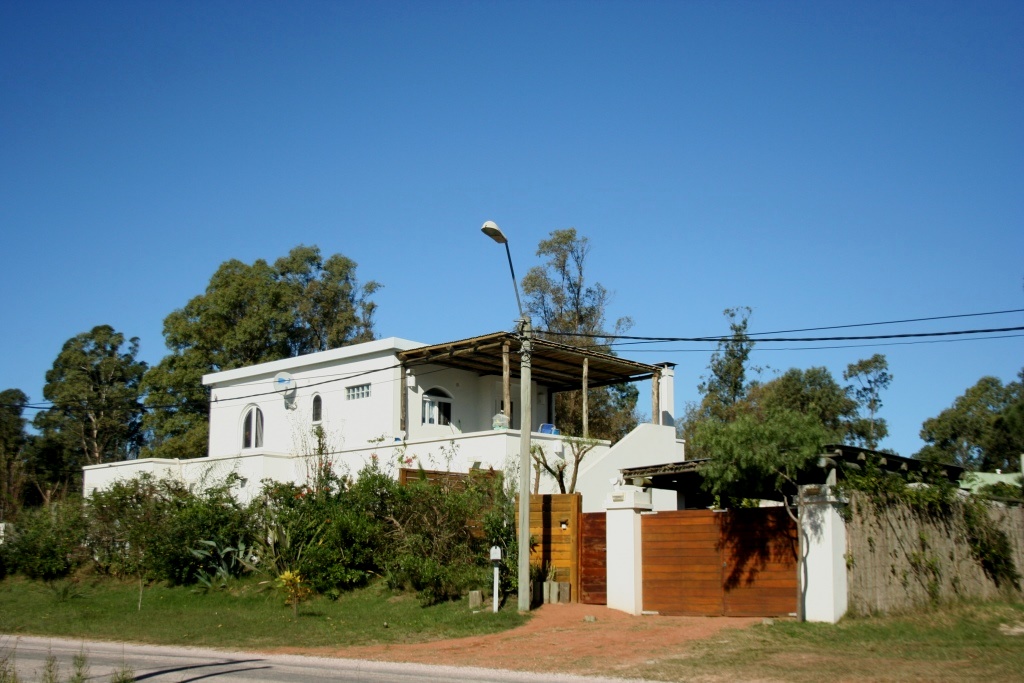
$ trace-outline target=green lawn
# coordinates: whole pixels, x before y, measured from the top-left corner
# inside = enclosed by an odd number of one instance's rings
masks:
[[[141,611],[137,610],[138,585],[107,580],[83,581],[69,589],[72,584],[63,581],[51,586],[14,577],[0,582],[0,633],[25,634],[198,646],[250,648],[273,647],[307,647],[415,642],[483,634],[514,628],[528,618],[517,613],[514,605],[493,614],[488,608],[473,614],[465,601],[422,608],[413,595],[394,593],[376,585],[344,594],[336,601],[318,597],[299,606],[299,619],[294,619],[281,594],[252,582],[240,583],[230,591],[198,593],[189,588],[146,587]]]
[[[991,603],[976,605],[953,605],[901,616],[844,619],[839,625],[809,624],[782,621],[741,630],[728,630],[681,653],[679,657],[631,670],[631,676],[670,681],[743,680],[833,683],[840,681],[1024,681],[1024,606],[1018,603]]]

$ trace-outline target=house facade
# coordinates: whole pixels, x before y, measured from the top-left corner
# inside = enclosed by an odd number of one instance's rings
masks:
[[[237,473],[240,500],[255,497],[265,479],[304,484],[315,464],[327,459],[340,475],[354,475],[373,459],[390,472],[405,468],[466,472],[477,468],[505,471],[518,467],[520,440],[520,338],[510,332],[493,334],[433,346],[394,337],[206,375],[202,381],[210,390],[210,431],[208,456],[189,460],[143,459],[85,467],[85,494],[141,473],[177,477],[190,484],[219,480],[231,472]],[[613,447],[608,441],[597,441],[580,468],[577,489],[584,494],[585,508],[602,509],[604,495],[621,467],[682,460],[684,454],[673,425],[673,368],[669,365],[649,365],[544,340],[533,340],[530,439],[550,459],[568,456],[567,438],[559,433],[553,410],[556,393],[623,382],[651,380],[653,422],[642,426]],[[541,492],[554,492],[557,486],[551,478],[541,477]]]

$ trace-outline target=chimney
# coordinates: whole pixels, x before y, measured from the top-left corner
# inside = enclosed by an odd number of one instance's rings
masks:
[[[661,414],[658,423],[662,425],[671,426],[675,425],[674,417],[675,413],[674,388],[674,373],[675,363],[667,362],[663,362],[654,364],[660,368],[659,395],[659,406]]]

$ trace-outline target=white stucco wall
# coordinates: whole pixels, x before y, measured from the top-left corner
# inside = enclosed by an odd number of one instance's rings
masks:
[[[606,510],[606,585],[607,607],[636,615],[642,614],[643,604],[641,514],[652,509],[650,493],[633,486],[621,486],[609,492],[602,505]]]
[[[583,494],[583,512],[599,512],[604,510],[605,497],[612,487],[611,481],[618,479],[622,468],[649,466],[683,461],[685,457],[683,442],[676,438],[675,427],[643,423],[606,451],[589,454],[580,470],[577,487],[577,491]],[[655,490],[653,498],[654,510],[677,510],[677,492]]]
[[[242,422],[249,409],[257,406],[264,415],[264,440],[262,448],[246,449],[254,452],[292,454],[307,452],[313,442],[312,404],[314,396],[319,395],[323,406],[323,425],[332,450],[362,445],[375,438],[392,439],[397,431],[398,419],[396,397],[402,382],[396,354],[400,350],[416,348],[420,343],[392,338],[203,376],[203,383],[211,387],[209,456],[242,455]],[[274,376],[283,371],[290,373],[295,384],[294,397],[275,391]],[[348,387],[370,384],[370,396],[353,400],[347,398]]]
[[[846,560],[846,527],[838,509],[843,503],[830,494],[804,497],[804,508],[800,516],[803,535],[806,571],[800,573],[801,586],[805,583],[804,596],[805,620],[813,622],[836,623],[846,613],[848,604],[848,590]]]

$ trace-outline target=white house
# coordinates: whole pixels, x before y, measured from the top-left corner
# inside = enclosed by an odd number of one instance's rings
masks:
[[[476,468],[506,470],[517,468],[520,447],[519,398],[520,337],[503,332],[430,346],[404,339],[389,338],[207,375],[202,380],[210,389],[210,436],[208,457],[184,460],[144,459],[84,467],[84,493],[145,472],[199,483],[235,472],[242,477],[238,497],[246,501],[257,493],[263,480],[306,482],[320,432],[333,467],[341,474],[355,474],[372,458],[396,473],[400,467],[463,472]],[[605,494],[621,468],[684,460],[683,443],[675,438],[672,365],[650,365],[546,340],[533,339],[531,440],[551,457],[563,457],[568,449],[553,417],[554,396],[557,392],[651,379],[653,423],[642,425],[614,446],[600,440],[581,465],[577,488],[583,495],[585,511],[603,510]],[[555,491],[553,479],[542,478],[542,493]],[[655,505],[675,509],[674,493]]]

